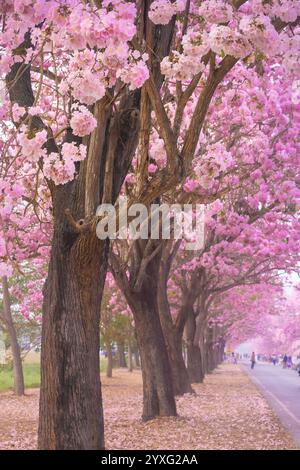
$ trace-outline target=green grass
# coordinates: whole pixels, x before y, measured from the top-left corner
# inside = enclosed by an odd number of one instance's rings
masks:
[[[23,364],[23,369],[25,385],[25,388],[32,388],[39,387],[40,383],[40,364]],[[0,371],[0,391],[5,391],[13,389],[13,370],[9,367],[5,367],[1,366]]]
[[[106,371],[107,363],[107,358],[106,358],[102,356],[100,359],[100,370],[101,372],[105,372]]]
[[[23,364],[23,369],[25,384],[25,388],[35,388],[40,386],[40,364]],[[13,372],[11,368],[4,366],[0,366],[0,391],[7,391],[13,389]],[[100,366],[101,372],[104,372],[106,370],[107,360],[106,358],[101,357]]]

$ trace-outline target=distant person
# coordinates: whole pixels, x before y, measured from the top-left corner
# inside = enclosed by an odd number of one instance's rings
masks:
[[[275,366],[277,361],[276,360],[276,356],[273,356],[272,359],[273,365]]]
[[[286,354],[285,354],[283,358],[283,368],[285,369],[287,366],[288,358]]]
[[[254,366],[256,362],[255,354],[256,353],[252,352],[251,357],[251,369],[254,369]]]

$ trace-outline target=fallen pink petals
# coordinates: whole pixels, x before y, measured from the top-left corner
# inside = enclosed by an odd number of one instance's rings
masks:
[[[188,394],[177,399],[178,418],[160,418],[143,423],[140,417],[142,413],[142,383],[140,370],[130,373],[125,370],[116,370],[112,379],[102,378],[102,387],[105,415],[106,448],[112,450],[121,449],[178,450],[183,449],[226,449],[297,449],[296,445],[281,424],[260,393],[238,366],[224,364],[206,377],[204,383],[194,385],[195,395]],[[38,390],[28,390],[25,397],[16,397],[11,393],[0,393],[0,449],[35,449],[37,444]]]

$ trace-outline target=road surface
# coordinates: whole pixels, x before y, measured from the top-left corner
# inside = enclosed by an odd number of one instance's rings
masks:
[[[242,366],[262,392],[270,405],[279,417],[282,423],[289,431],[300,448],[300,377],[296,371],[288,369],[283,369],[278,365],[275,366],[271,364],[257,362],[253,370],[250,369],[250,363],[243,363]]]

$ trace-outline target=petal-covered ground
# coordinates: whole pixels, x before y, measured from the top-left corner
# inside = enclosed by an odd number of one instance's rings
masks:
[[[257,449],[293,449],[297,448],[291,437],[281,424],[260,393],[245,374],[237,365],[224,364],[206,378],[204,384],[194,385],[196,394],[177,398],[178,418],[162,418],[143,423],[140,418],[142,409],[142,387],[140,370],[130,373],[125,370],[115,370],[113,379],[102,378],[105,416],[106,446],[109,449]],[[0,393],[0,449],[31,449],[36,447],[36,437],[38,410],[38,390],[29,390],[25,397],[17,398],[11,393]]]

